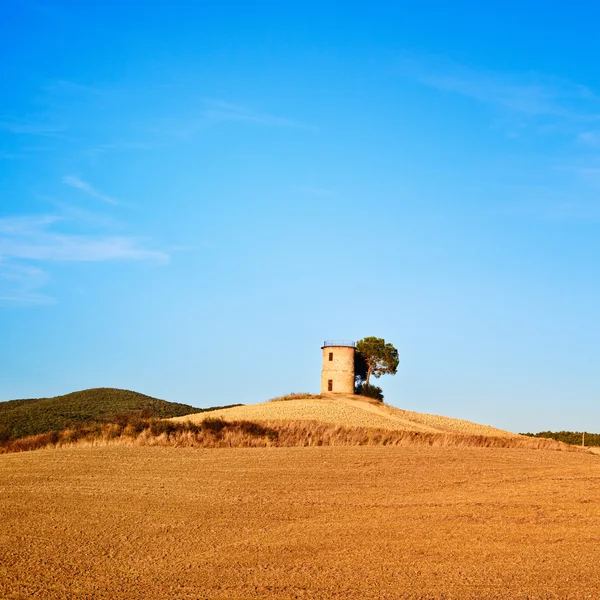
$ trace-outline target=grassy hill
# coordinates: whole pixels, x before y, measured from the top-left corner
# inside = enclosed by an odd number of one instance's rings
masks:
[[[417,445],[455,447],[539,448],[580,452],[584,450],[549,439],[528,437],[484,425],[458,419],[403,410],[360,396],[294,394],[265,403],[201,409],[186,405],[168,402],[125,390],[99,388],[51,398],[12,401],[0,403],[0,454],[77,444],[115,444],[213,448],[217,447],[312,446],[346,445],[409,446]]]
[[[456,434],[464,436],[488,436],[517,439],[519,435],[489,426],[453,418],[403,410],[366,397],[348,394],[325,395],[294,394],[263,403],[228,408],[211,415],[211,411],[200,415],[186,416],[175,421],[191,421],[197,423],[213,418],[218,418],[230,421],[245,420],[267,424],[288,422],[313,422],[324,423],[334,426],[357,428],[374,428],[392,431],[404,431],[433,434]]]
[[[0,440],[14,439],[54,431],[59,431],[76,424],[87,424],[95,422],[105,423],[115,421],[120,415],[137,413],[146,418],[164,418],[192,414],[214,409],[202,409],[183,404],[170,402],[131,391],[112,388],[95,388],[49,398],[24,399],[0,402]]]

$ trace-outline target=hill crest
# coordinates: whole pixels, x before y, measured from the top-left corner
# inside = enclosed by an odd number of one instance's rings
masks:
[[[520,435],[489,426],[458,419],[404,410],[360,396],[348,394],[296,397],[292,395],[281,401],[272,401],[223,409],[216,412],[210,411],[173,418],[176,421],[185,421],[200,422],[206,419],[219,418],[228,421],[249,420],[261,423],[304,421],[318,422],[346,427],[374,428],[395,431],[408,431],[420,433],[475,435],[518,438]]]

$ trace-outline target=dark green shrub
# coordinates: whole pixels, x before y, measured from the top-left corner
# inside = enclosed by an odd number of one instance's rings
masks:
[[[165,420],[152,420],[150,423],[150,431],[153,436],[158,436],[162,434],[170,435],[179,429],[178,424],[174,422]]]
[[[201,422],[202,428],[204,430],[216,434],[220,434],[225,427],[229,424],[222,419],[218,418],[207,418]]]
[[[130,418],[128,425],[128,431],[133,435],[137,435],[141,433],[145,429],[149,426],[149,421],[141,417],[137,417]]]
[[[375,399],[383,401],[384,396],[380,387],[370,384],[364,383],[356,386],[355,391],[356,394]]]
[[[581,445],[583,440],[583,432],[561,431],[556,432],[548,431],[542,431],[544,432],[532,433],[526,433],[520,434],[532,437],[543,438],[547,438],[573,445]],[[600,434],[585,432],[585,446],[600,446]]]
[[[182,427],[181,431],[191,432],[195,434],[201,433],[202,429],[202,423],[195,423],[189,420],[184,423],[181,423],[180,426]]]
[[[10,429],[7,426],[0,424],[0,444],[8,442],[12,437]]]
[[[242,421],[238,423],[232,423],[233,426],[237,426],[241,431],[249,435],[257,437],[267,437],[272,440],[278,439],[278,432],[274,429],[266,427],[254,422],[248,421]]]

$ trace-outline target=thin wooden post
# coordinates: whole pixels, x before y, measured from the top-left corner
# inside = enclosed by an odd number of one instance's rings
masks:
[[[583,432],[582,435],[582,447],[585,447],[585,432]]]

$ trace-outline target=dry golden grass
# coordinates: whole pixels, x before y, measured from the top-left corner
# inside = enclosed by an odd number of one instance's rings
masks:
[[[250,421],[228,421],[213,418],[196,421],[144,420],[136,417],[132,420],[102,425],[98,424],[12,440],[0,445],[0,454],[30,451],[45,448],[56,448],[80,446],[91,447],[114,445],[143,446],[164,446],[206,448],[286,447],[303,446],[393,446],[468,447],[527,448],[559,450],[575,452],[588,452],[588,449],[562,443],[554,440],[527,436],[497,436],[442,432],[383,429],[364,427],[348,427],[324,422],[303,420],[265,421],[261,423]]]
[[[109,446],[105,448],[66,448],[0,456],[0,598],[171,600],[196,599],[304,598],[489,600],[493,599],[565,600],[600,599],[600,458],[590,454],[517,449],[404,447],[368,447],[208,449]]]
[[[0,443],[0,454],[27,451],[48,447],[60,447],[78,445],[97,446],[110,444],[203,447],[207,448],[224,447],[311,446],[334,445],[393,445],[397,446],[418,445],[453,447],[513,447],[546,448],[576,451],[574,447],[548,440],[523,436],[462,420],[401,410],[361,396],[292,394],[261,404],[236,407],[166,420],[143,419],[138,415],[120,419],[114,423],[81,425],[58,432],[51,432]]]
[[[173,421],[185,421],[200,422],[205,419],[218,417],[227,420],[247,420],[266,423],[272,421],[314,421],[347,427],[363,427],[385,429],[395,431],[408,431],[428,433],[449,433],[481,436],[512,437],[521,437],[516,434],[490,427],[462,420],[401,410],[377,401],[354,395],[316,396],[303,395],[297,400],[293,394],[276,400],[283,400],[243,406],[174,418]]]
[[[96,438],[56,443],[53,448],[72,447],[104,447],[114,445],[204,448],[243,448],[337,446],[424,446],[442,448],[462,447],[539,449],[560,451],[589,453],[590,449],[567,444],[550,439],[523,436],[509,437],[420,432],[356,427],[352,428],[313,421],[268,421],[269,427],[247,421],[224,421],[218,432],[188,430],[184,429],[154,434],[148,429],[135,436],[123,435],[119,437],[104,436]]]

